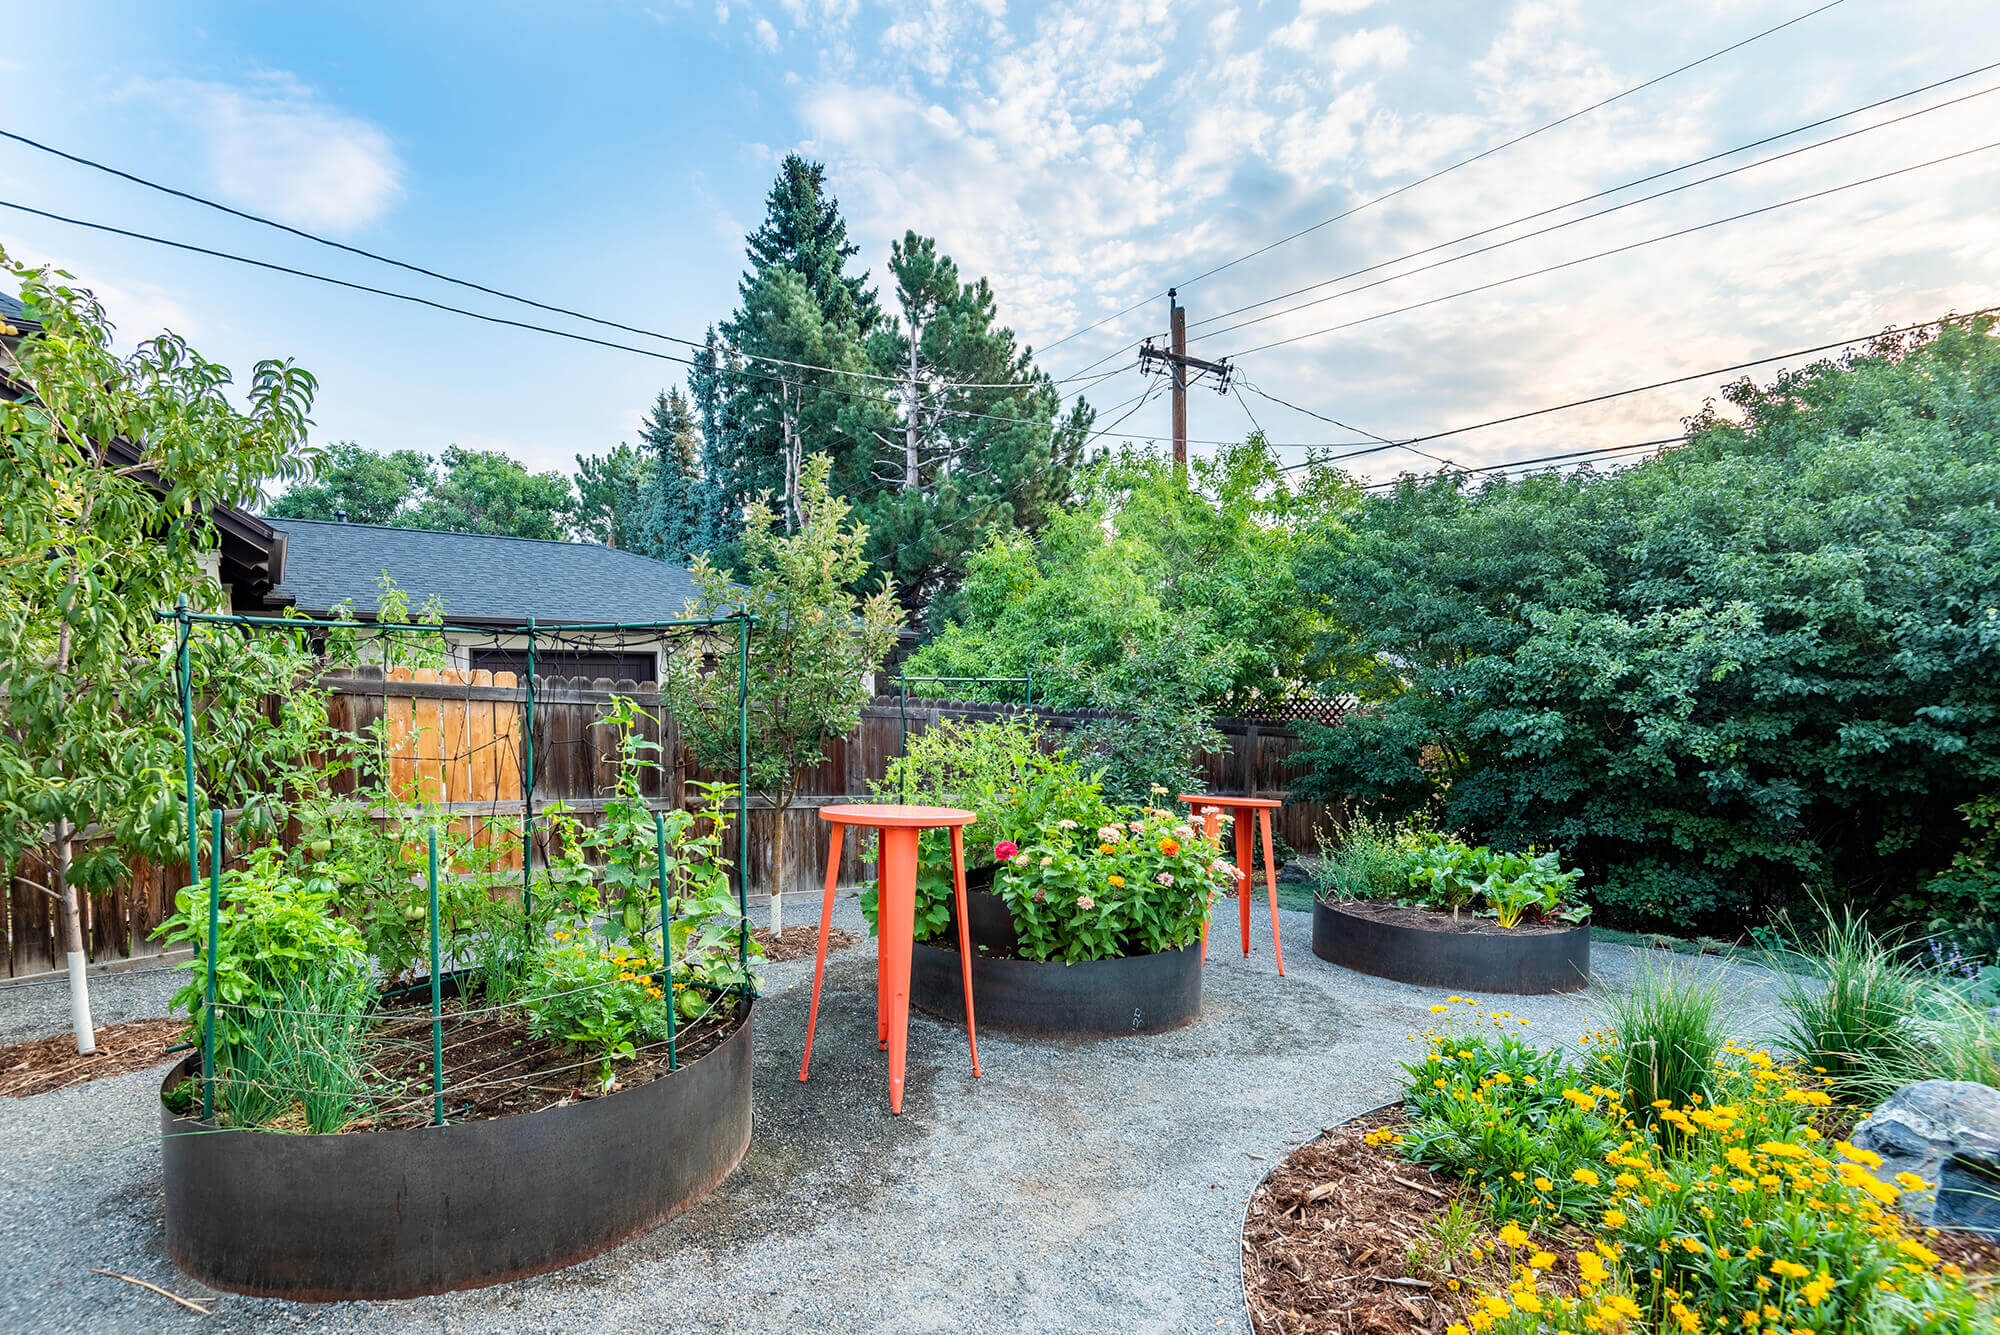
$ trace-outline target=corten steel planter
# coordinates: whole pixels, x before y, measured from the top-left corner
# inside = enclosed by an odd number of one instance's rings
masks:
[[[308,1301],[403,1298],[494,1284],[578,1263],[656,1227],[720,1184],[746,1152],[751,1134],[752,1024],[747,1012],[737,1030],[715,1048],[668,1076],[603,1097],[509,1117],[403,1130],[314,1135],[214,1129],[162,1108],[167,1247],[174,1262],[194,1278],[222,1290]],[[198,1053],[169,1073],[164,1090],[199,1075]]]
[[[1419,986],[1499,994],[1542,994],[1582,990],[1589,984],[1590,933],[1587,924],[1559,931],[1510,932],[1497,929],[1437,930],[1380,921],[1346,911],[1322,899],[1314,905],[1313,953],[1322,959],[1357,972]]]

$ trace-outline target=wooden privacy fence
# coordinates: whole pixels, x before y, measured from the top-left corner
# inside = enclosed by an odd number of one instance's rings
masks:
[[[482,844],[497,840],[508,850],[503,862],[518,869],[529,703],[522,684],[509,672],[366,668],[328,675],[330,724],[356,735],[382,724],[387,774],[342,775],[335,792],[351,796],[364,784],[384,780],[391,796],[436,801]],[[586,824],[596,819],[616,785],[618,728],[608,721],[614,695],[631,699],[651,717],[639,725],[647,739],[661,744],[662,766],[642,775],[641,789],[650,806],[675,809],[690,802],[689,783],[722,777],[693,769],[653,682],[536,677],[533,704],[535,862],[546,856],[546,810],[557,802]],[[783,816],[758,796],[748,803],[750,885],[766,892],[779,839],[788,844],[788,893],[817,892],[823,883],[829,829],[817,814],[824,805],[871,799],[901,747],[904,720],[912,737],[944,718],[976,720],[1030,715],[1057,731],[1070,731],[1106,714],[950,701],[879,696],[864,710],[857,729],[829,745],[824,761],[804,775],[795,804]],[[185,862],[133,860],[129,881],[84,903],[86,941],[94,962],[142,960],[161,951],[150,937],[186,879]],[[1287,798],[1301,740],[1293,727],[1269,721],[1218,719],[1225,747],[1202,758],[1205,786],[1210,792]],[[33,886],[47,874],[31,864],[8,885],[7,977],[54,971],[58,963],[54,903]],[[1319,804],[1296,803],[1275,812],[1274,830],[1291,848],[1310,849],[1335,814]],[[872,848],[850,839],[843,849],[842,881],[851,884],[872,873]]]

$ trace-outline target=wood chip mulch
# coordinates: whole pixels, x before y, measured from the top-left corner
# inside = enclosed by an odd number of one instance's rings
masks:
[[[753,931],[753,938],[764,947],[766,961],[777,963],[816,956],[818,945],[818,926],[801,924],[786,928],[776,937],[768,929],[760,928]],[[849,948],[861,941],[859,934],[843,929],[829,929],[828,953]]]
[[[77,1054],[74,1036],[68,1033],[0,1048],[0,1097],[27,1097],[145,1069],[170,1059],[167,1049],[185,1039],[186,1021],[174,1019],[145,1019],[97,1028],[94,1032],[97,1051],[89,1056]]]
[[[1245,1229],[1243,1262],[1246,1294],[1256,1335],[1440,1335],[1451,1322],[1463,1320],[1474,1288],[1500,1289],[1512,1278],[1504,1252],[1495,1259],[1491,1234],[1483,1228],[1473,1242],[1484,1254],[1478,1261],[1464,1255],[1411,1273],[1411,1245],[1454,1199],[1465,1197],[1468,1210],[1477,1205],[1476,1192],[1401,1159],[1392,1146],[1369,1146],[1362,1138],[1373,1129],[1400,1124],[1400,1112],[1391,1109],[1338,1126],[1291,1154],[1252,1195]],[[1574,1257],[1557,1244],[1543,1242],[1562,1262],[1545,1280],[1543,1292],[1574,1292]]]

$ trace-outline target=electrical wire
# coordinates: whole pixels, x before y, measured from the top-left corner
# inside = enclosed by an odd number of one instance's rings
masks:
[[[346,253],[545,312],[565,316],[610,329],[698,349],[706,346],[705,341],[653,330],[534,299],[337,240],[185,190],[174,187],[11,131],[0,129],[0,137],[137,185]],[[902,384],[903,377],[795,361],[741,350],[731,345],[723,345],[735,355],[777,366]],[[1033,382],[955,383],[953,389],[1037,389],[1040,384]]]
[[[1394,316],[1628,252],[1894,178],[2000,147],[2000,141],[1992,141],[1972,148],[1723,217],[1510,276],[1338,324],[1275,340],[1225,355],[1230,358],[1244,357]]]
[[[1385,448],[1400,448],[1451,467],[1458,467],[1454,460],[1412,448],[1404,442],[1355,426],[1314,410],[1273,395],[1239,374],[1236,379],[1252,392],[1278,405],[1370,438]],[[1342,455],[1335,458],[1356,457],[1353,455]],[[1373,453],[1379,451],[1369,450],[1356,453]]]
[[[1845,0],[1832,0],[1682,65],[1423,176],[1242,255],[1215,266],[1172,287],[1176,289],[1189,286],[1395,197],[1554,129],[1678,75],[1698,67],[1838,6]],[[1042,346],[1044,355],[1054,347],[1120,318],[1164,296],[1169,289],[1164,289]]]
[[[1371,282],[1217,329],[1188,334],[1188,342],[1232,332],[1536,238],[1828,146],[2000,91],[2000,84],[1674,186]],[[1495,225],[1473,233],[1415,251],[1208,317],[1196,325],[1209,325],[1233,316],[1453,246],[1743,151],[1758,144],[1739,147]],[[1756,142],[1760,144],[1802,132],[1803,127]],[[1998,61],[1972,73],[2000,68]]]
[[[1521,459],[1506,460],[1493,464],[1468,468],[1453,468],[1453,475],[1479,475],[1533,465],[1580,461],[1601,457],[1626,454],[1686,443],[1690,437],[1683,435]],[[1398,478],[1370,482],[1362,487],[1364,493],[1390,489],[1400,484],[1404,479]]]

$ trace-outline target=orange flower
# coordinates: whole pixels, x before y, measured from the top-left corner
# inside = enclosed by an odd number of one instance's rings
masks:
[[[1180,844],[1170,837],[1160,840],[1158,847],[1165,856],[1176,856],[1180,850]]]

